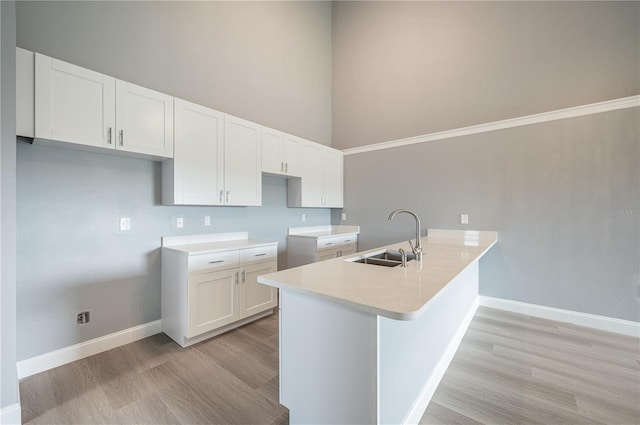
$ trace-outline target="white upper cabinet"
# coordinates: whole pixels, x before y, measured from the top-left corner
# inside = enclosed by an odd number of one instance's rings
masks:
[[[106,75],[36,53],[35,60],[35,139],[63,142],[86,146],[112,149],[163,158],[173,157],[173,97],[110,77]]]
[[[215,110],[176,98],[174,106],[174,159],[162,162],[162,171],[163,175],[162,188],[163,204],[170,205],[221,205],[223,201],[220,196],[220,191],[224,189],[224,114]]]
[[[263,172],[280,175],[299,177],[301,174],[301,149],[302,141],[300,138],[266,127],[262,127],[262,168]]]
[[[262,129],[260,125],[240,118],[225,114],[224,173],[224,204],[249,206],[262,204],[262,162],[261,143]]]
[[[116,148],[131,152],[169,158],[173,156],[174,143],[173,122],[173,97],[162,93],[119,80],[116,80],[116,121],[118,142]]]
[[[302,145],[301,163],[302,167],[302,179],[289,179],[288,184],[288,207],[312,207],[341,208],[343,204],[343,157],[342,152],[310,141],[304,141]]]
[[[115,148],[115,78],[36,53],[35,58],[35,138],[65,142],[98,147]]]

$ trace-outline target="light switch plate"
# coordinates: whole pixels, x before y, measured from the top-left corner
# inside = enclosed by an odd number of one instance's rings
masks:
[[[347,214],[343,212],[341,215],[341,219],[342,221],[346,221],[347,219]]]
[[[180,229],[184,227],[184,221],[182,217],[178,217],[177,219],[176,217],[176,226],[179,230]]]
[[[460,224],[461,224],[465,225],[469,223],[468,220],[468,214],[461,214],[460,217]]]

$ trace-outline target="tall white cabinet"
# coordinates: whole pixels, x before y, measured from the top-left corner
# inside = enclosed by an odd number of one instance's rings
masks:
[[[277,271],[277,242],[249,241],[247,233],[215,234],[167,237],[163,239],[162,258],[162,331],[183,347],[188,346],[270,314],[277,303],[277,293],[274,288],[257,283],[258,276]]]
[[[301,155],[302,173],[302,179],[289,179],[288,184],[288,207],[310,207],[341,208],[343,204],[343,155],[341,151],[316,143],[305,141],[302,145]]]
[[[37,53],[35,53],[35,139],[68,143],[80,146],[105,148],[146,155],[161,158],[173,157],[173,97]]]
[[[219,192],[224,189],[224,113],[180,99],[175,98],[174,124],[175,138],[174,159],[162,162],[162,199],[164,205],[222,205],[223,201]]]

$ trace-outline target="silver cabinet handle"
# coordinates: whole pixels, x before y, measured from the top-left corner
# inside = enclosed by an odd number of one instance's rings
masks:
[[[259,254],[254,254],[255,257],[264,256],[268,255],[265,253],[261,253]]]
[[[235,274],[235,280],[234,284],[237,285],[238,285],[239,281],[238,278],[239,280],[239,274],[237,271]]]
[[[119,133],[120,139],[120,146],[123,146],[123,129],[121,129]]]
[[[284,170],[284,162],[281,162],[281,172],[285,171]]]
[[[216,260],[212,261],[209,261],[209,264],[223,263],[225,261],[223,260]]]
[[[285,163],[285,170],[283,171],[288,172],[288,163]]]
[[[222,190],[220,190],[219,195],[219,202],[222,203],[223,201],[223,195],[224,191]]]
[[[325,244],[326,246],[334,244],[331,242],[329,242]]]
[[[244,284],[246,281],[246,277],[244,269],[242,272],[242,283]]]
[[[109,127],[108,130],[108,136],[107,140],[109,145],[113,144],[112,143],[112,127]]]
[[[226,203],[229,203],[230,193],[230,192],[228,189],[226,192]]]

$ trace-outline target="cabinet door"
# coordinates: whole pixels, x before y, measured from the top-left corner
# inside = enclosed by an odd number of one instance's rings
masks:
[[[238,283],[239,273],[237,268],[223,271],[198,275],[194,276],[190,275],[188,281],[188,326],[187,337],[190,338],[228,324],[238,319],[236,293],[236,287]]]
[[[356,243],[353,243],[345,245],[344,246],[340,248],[340,253],[339,251],[340,256],[346,256],[354,254],[357,252],[357,245]]]
[[[324,203],[324,207],[343,207],[343,156],[341,152],[333,149],[328,149],[324,152],[323,175]]]
[[[323,148],[318,144],[309,142],[305,142],[302,146],[302,178],[301,182],[302,186],[301,193],[301,207],[322,207],[324,202],[323,183]]]
[[[53,140],[90,146],[111,148],[115,147],[115,79],[108,76],[36,53],[35,60],[35,138]]]
[[[283,132],[266,127],[262,127],[262,171],[267,173],[278,174],[284,174],[284,162],[282,156]]]
[[[119,80],[116,80],[116,115],[117,137],[117,149],[125,151],[167,158],[173,157],[173,97],[162,93]]]
[[[173,187],[173,193],[168,194],[163,193],[164,202],[171,204],[194,205],[221,205],[220,191],[224,189],[223,183],[224,175],[223,139],[224,135],[224,113],[179,99],[175,99],[175,110],[174,123],[175,129],[174,152],[174,160],[163,162],[163,189]],[[165,172],[167,167],[173,167],[169,172]],[[173,181],[164,181],[168,179]]]
[[[244,267],[241,273],[241,288],[239,297],[240,303],[240,317],[247,317],[269,309],[275,307],[277,303],[276,289],[272,287],[258,283],[257,280],[258,276],[270,273],[277,272],[277,267],[276,262],[267,262]]]
[[[317,261],[322,261],[335,258],[339,256],[338,255],[339,249],[328,249],[330,250],[325,250],[317,252]]]
[[[302,141],[300,138],[290,135],[285,134],[283,140],[283,147],[282,151],[285,175],[300,177],[301,175],[301,157]]]
[[[244,206],[261,205],[262,191],[262,184],[261,125],[225,114],[225,142],[224,146],[225,168],[224,180],[225,190],[224,196],[226,205],[239,205]]]

